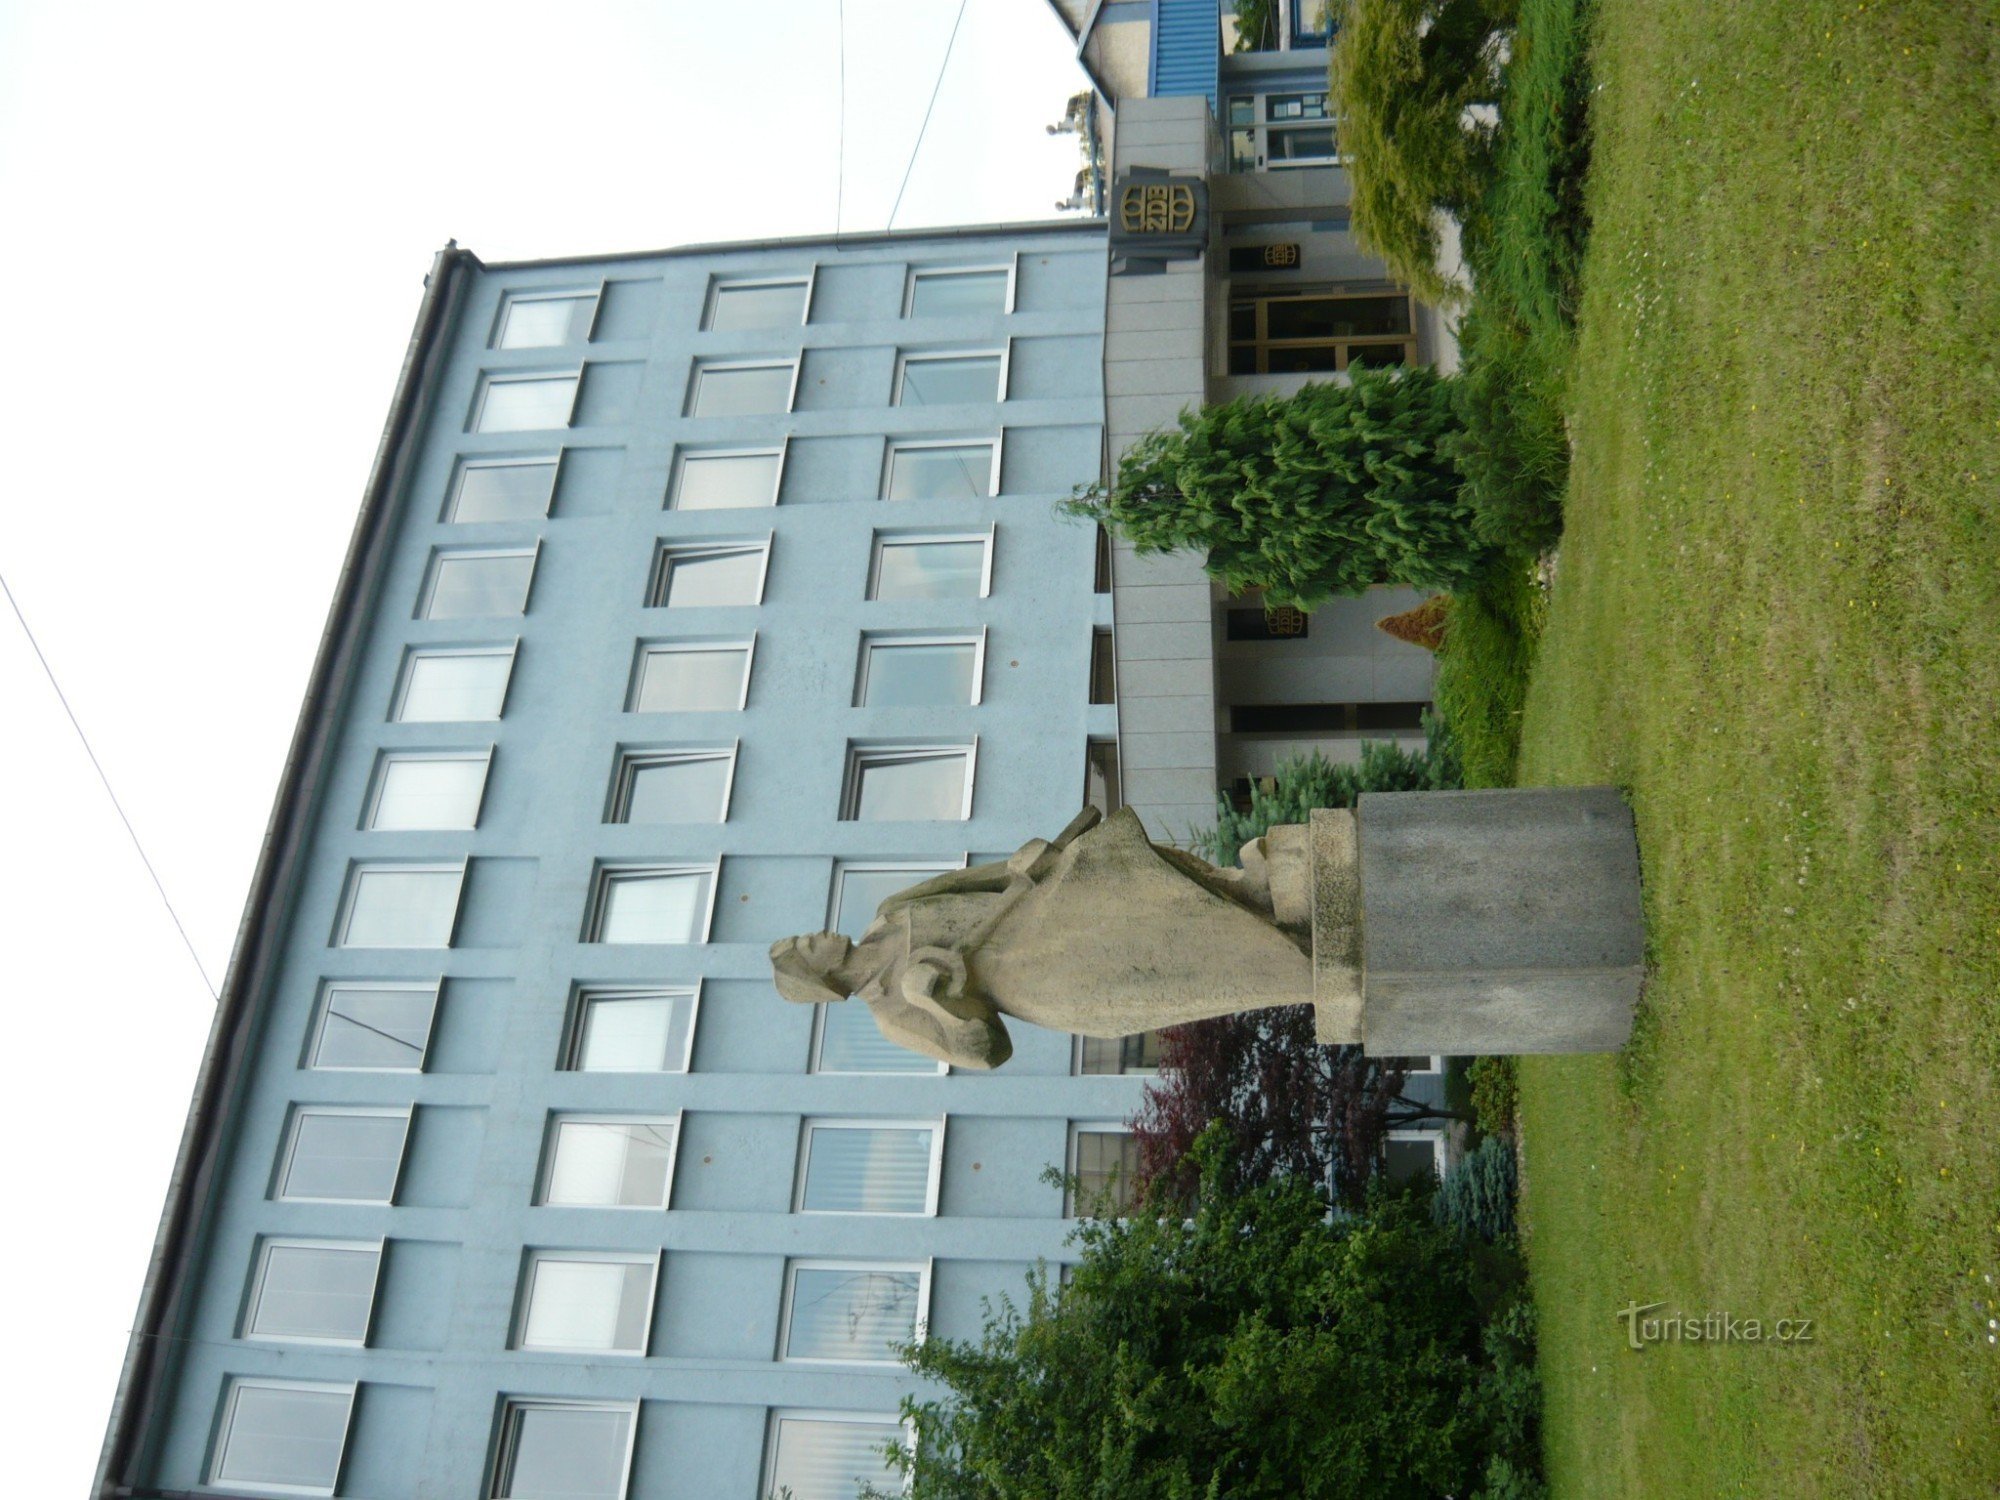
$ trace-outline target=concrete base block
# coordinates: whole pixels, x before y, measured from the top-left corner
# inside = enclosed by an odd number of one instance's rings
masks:
[[[1353,1044],[1363,1040],[1362,907],[1355,814],[1345,809],[1312,810],[1306,831],[1311,873],[1310,901],[1317,1041],[1327,1044]]]
[[[1643,975],[1644,943],[1636,837],[1631,813],[1615,787],[1363,795],[1357,808],[1365,1005],[1361,1019],[1361,1040],[1368,1055],[1600,1052],[1614,1050],[1627,1041]]]

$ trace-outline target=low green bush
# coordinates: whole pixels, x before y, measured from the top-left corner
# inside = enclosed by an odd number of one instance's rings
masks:
[[[1191,832],[1188,846],[1216,865],[1235,866],[1242,846],[1274,826],[1306,822],[1313,808],[1351,808],[1361,793],[1452,789],[1463,785],[1456,748],[1447,724],[1435,715],[1425,715],[1426,748],[1420,752],[1407,751],[1390,742],[1363,742],[1359,762],[1334,764],[1316,751],[1281,762],[1268,790],[1260,783],[1253,783],[1250,806],[1240,812],[1226,794],[1218,798],[1218,826]]]
[[[1535,555],[1554,543],[1561,532],[1563,495],[1570,465],[1566,422],[1568,350],[1556,341],[1531,336],[1521,324],[1489,309],[1478,299],[1460,326],[1461,372],[1452,385],[1462,430],[1450,440],[1450,451],[1465,478],[1464,496],[1476,531],[1487,544],[1521,555]]]
[[[1516,1162],[1511,1142],[1499,1136],[1489,1136],[1447,1170],[1432,1201],[1433,1214],[1439,1223],[1453,1225],[1490,1243],[1515,1233],[1515,1206],[1518,1189]]]
[[[1514,1132],[1518,1099],[1518,1063],[1514,1057],[1492,1056],[1475,1058],[1467,1065],[1466,1074],[1473,1117],[1481,1132],[1493,1136],[1511,1136]]]
[[[1527,683],[1543,615],[1543,602],[1532,559],[1516,558],[1496,568],[1469,592],[1451,597],[1433,696],[1439,714],[1450,725],[1468,787],[1504,787],[1514,785]]]

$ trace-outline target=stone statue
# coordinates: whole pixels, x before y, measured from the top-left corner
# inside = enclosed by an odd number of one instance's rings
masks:
[[[1083,811],[1054,840],[1031,840],[1007,860],[943,874],[887,898],[858,942],[827,931],[783,939],[770,949],[776,988],[785,999],[809,1004],[861,998],[888,1039],[964,1069],[993,1069],[1012,1055],[1004,1016],[1071,1033],[1110,1038],[1251,1009],[1312,1003],[1320,1042],[1361,1045],[1371,1057],[1613,1051],[1627,1039],[1644,974],[1644,926],[1634,817],[1615,787],[1365,794],[1354,809],[1313,809],[1306,824],[1274,827],[1241,850],[1242,869],[1220,869],[1175,848],[1151,843],[1135,813]]]
[[[1107,819],[1087,808],[1053,840],[1031,840],[1007,860],[942,874],[886,899],[858,943],[831,931],[782,939],[770,951],[780,995],[801,1004],[862,998],[887,1038],[960,1068],[989,1069],[1006,1062],[1013,1048],[1002,1017],[1011,1016],[1053,1029],[1106,1038],[1266,1006],[1311,1003],[1315,994],[1304,851],[1260,839],[1244,850],[1245,868],[1225,870],[1148,839],[1136,814],[1122,809]]]

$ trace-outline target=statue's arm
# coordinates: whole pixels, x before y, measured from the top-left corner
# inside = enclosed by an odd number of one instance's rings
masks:
[[[1011,1039],[998,1010],[988,998],[968,989],[962,959],[941,950],[911,956],[897,979],[894,996],[874,1006],[878,1022],[891,1039],[958,1066],[981,1069],[997,1067],[1011,1056]],[[935,1037],[937,1046],[916,1045],[912,1037]]]

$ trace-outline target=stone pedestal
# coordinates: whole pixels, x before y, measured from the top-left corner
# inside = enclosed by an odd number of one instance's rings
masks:
[[[1363,795],[1355,812],[1317,810],[1311,816],[1315,1001],[1321,1041],[1361,1043],[1370,1056],[1566,1053],[1615,1051],[1628,1037],[1643,974],[1644,944],[1636,838],[1631,813],[1615,787]],[[1358,858],[1344,861],[1335,857],[1350,838]]]

